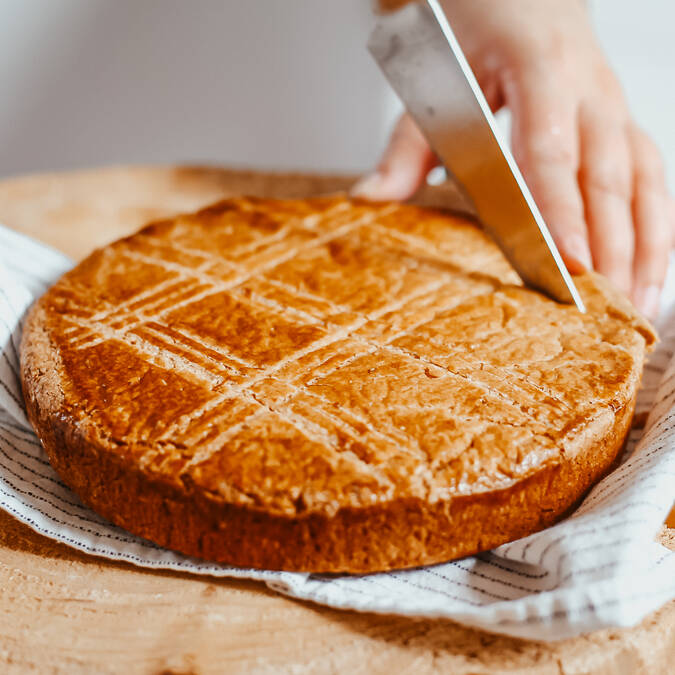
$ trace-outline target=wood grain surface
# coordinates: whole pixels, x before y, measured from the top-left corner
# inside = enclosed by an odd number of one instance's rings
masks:
[[[9,673],[309,673],[455,673],[459,675],[522,673],[529,675],[610,673],[627,675],[670,673],[675,652],[675,601],[631,629],[607,630],[553,644],[522,641],[466,628],[449,621],[421,620],[338,611],[280,597],[258,583],[198,578],[176,573],[148,571],[87,556],[44,538],[0,511],[0,673]],[[345,189],[351,178],[267,174],[196,167],[138,168],[109,168],[62,174],[30,176],[0,182],[0,222],[44,241],[78,259],[95,247],[129,233],[148,220],[197,207],[224,196],[243,193],[276,196],[302,196]],[[421,196],[424,203],[455,203],[456,195],[449,189],[430,189]],[[665,544],[675,550],[675,531],[664,528],[660,536]],[[675,526],[675,513],[670,516],[669,525]]]

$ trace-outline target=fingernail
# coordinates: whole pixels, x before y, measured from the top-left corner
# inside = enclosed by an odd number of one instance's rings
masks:
[[[368,199],[379,199],[385,182],[383,175],[377,171],[372,174],[365,176],[355,183],[350,190],[350,194],[356,197],[360,197]]]
[[[577,235],[573,235],[563,241],[568,258],[572,258],[578,265],[586,270],[592,270],[593,268],[592,260],[588,244],[583,237]]]
[[[648,318],[653,319],[657,317],[659,310],[661,289],[659,285],[653,284],[645,286],[637,286],[633,294],[635,304]]]

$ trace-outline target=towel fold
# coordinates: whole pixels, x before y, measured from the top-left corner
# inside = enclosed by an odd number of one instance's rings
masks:
[[[44,535],[91,554],[142,566],[217,576],[256,579],[285,594],[338,608],[424,617],[444,617],[487,630],[530,639],[555,640],[606,627],[631,626],[675,596],[675,555],[654,540],[672,505],[675,491],[675,261],[670,267],[659,325],[662,340],[646,367],[636,411],[649,413],[645,430],[632,430],[618,468],[598,484],[571,517],[548,530],[469,558],[419,569],[359,576],[328,576],[234,568],[193,559],[164,549],[117,528],[84,506],[52,469],[27,420],[23,406],[19,370],[19,347],[23,316],[34,299],[73,264],[64,255],[0,225],[0,507]]]

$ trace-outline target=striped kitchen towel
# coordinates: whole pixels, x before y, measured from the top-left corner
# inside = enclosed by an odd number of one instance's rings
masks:
[[[72,263],[52,249],[0,226],[0,507],[44,535],[91,554],[153,568],[178,570],[199,574],[260,580],[282,593],[339,608],[425,617],[444,617],[496,632],[538,640],[562,639],[604,627],[632,625],[675,596],[675,555],[654,540],[672,504],[675,493],[675,264],[671,266],[659,329],[663,340],[647,366],[638,402],[638,412],[650,412],[645,429],[632,431],[619,468],[597,485],[571,517],[544,531],[483,554],[448,563],[413,570],[358,576],[328,576],[232,568],[186,557],[157,547],[116,527],[84,506],[52,469],[24,414],[19,374],[19,345],[23,316],[33,300]]]

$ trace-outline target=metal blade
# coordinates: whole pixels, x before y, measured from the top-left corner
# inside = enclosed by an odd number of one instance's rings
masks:
[[[481,222],[525,283],[560,302],[575,303],[580,311],[585,311],[584,304],[560,256],[559,252],[507,145],[500,139],[495,120],[437,0],[411,3],[396,12],[381,16],[369,39],[368,48],[443,164],[455,177],[472,201]]]

